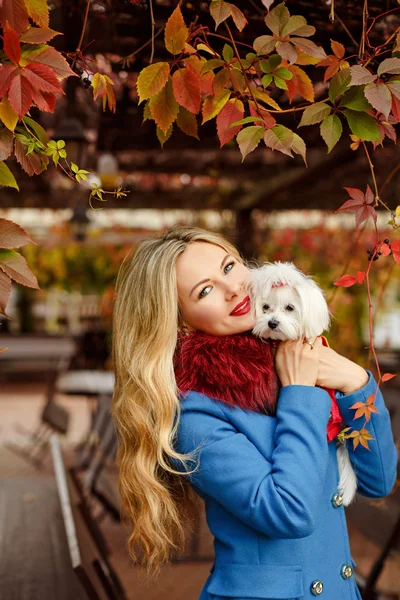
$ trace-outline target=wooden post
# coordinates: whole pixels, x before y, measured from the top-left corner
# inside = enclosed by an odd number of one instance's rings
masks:
[[[257,259],[257,250],[255,242],[254,227],[252,216],[252,208],[246,208],[236,211],[236,246],[244,258],[249,259]]]

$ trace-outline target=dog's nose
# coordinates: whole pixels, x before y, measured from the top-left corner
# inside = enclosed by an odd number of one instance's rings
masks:
[[[268,325],[270,329],[275,329],[279,324],[279,322],[274,319],[273,319],[269,321],[268,320]]]

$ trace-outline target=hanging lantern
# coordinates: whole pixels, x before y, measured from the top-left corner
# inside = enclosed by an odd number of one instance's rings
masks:
[[[113,190],[122,183],[122,179],[119,174],[119,169],[118,162],[114,155],[110,153],[106,153],[101,155],[98,159],[97,166],[97,174],[101,181],[101,188],[108,190]]]

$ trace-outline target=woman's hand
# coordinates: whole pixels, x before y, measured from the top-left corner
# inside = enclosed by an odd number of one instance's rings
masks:
[[[368,374],[364,369],[355,363],[334,351],[332,348],[321,346],[319,352],[319,366],[316,384],[322,387],[329,388],[343,392],[345,395],[350,394],[364,386],[368,381]]]
[[[301,340],[290,341],[281,341],[278,348],[275,359],[277,371],[282,387],[290,385],[298,385],[315,386],[317,379],[319,368],[319,353],[322,347],[322,342],[319,337],[314,344],[313,349],[309,344],[305,343]]]

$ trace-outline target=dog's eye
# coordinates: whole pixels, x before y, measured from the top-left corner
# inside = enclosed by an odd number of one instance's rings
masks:
[[[263,313],[264,312],[268,311],[270,307],[269,306],[268,304],[263,304],[262,309],[263,309]]]
[[[289,311],[293,311],[294,310],[294,306],[292,305],[287,305],[285,308],[285,310]]]

